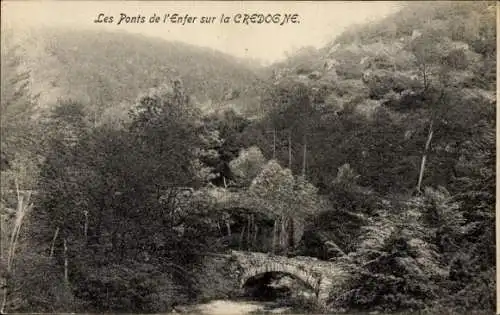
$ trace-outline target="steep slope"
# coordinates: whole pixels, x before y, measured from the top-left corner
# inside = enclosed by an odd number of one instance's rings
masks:
[[[343,296],[332,298],[331,307],[351,310],[392,312],[396,310],[430,308],[430,313],[471,313],[477,309],[493,310],[495,306],[494,287],[495,245],[493,241],[495,192],[496,30],[496,4],[492,2],[426,2],[408,4],[400,11],[379,22],[353,27],[322,49],[304,49],[285,62],[274,66],[273,80],[274,86],[268,98],[275,107],[269,114],[269,124],[263,126],[262,148],[272,148],[264,154],[276,156],[283,166],[290,161],[295,174],[302,171],[321,192],[329,197],[332,207],[319,217],[307,235],[311,235],[303,247],[328,250],[328,242],[336,244],[350,256],[348,264],[361,275]],[[322,250],[311,254],[326,258],[335,257]],[[354,263],[356,254],[364,258]],[[265,131],[278,137],[266,136]]]
[[[325,212],[311,228],[312,236],[305,247],[328,249],[327,242],[332,241],[344,250],[364,258],[350,266],[363,266],[358,283],[348,289],[346,295],[332,301],[332,306],[366,311],[376,309],[385,312],[406,309],[436,308],[430,313],[450,313],[453,308],[459,313],[472,313],[472,309],[494,309],[494,295],[495,245],[493,241],[495,192],[496,30],[496,4],[492,2],[426,2],[407,4],[401,11],[378,22],[354,27],[348,30],[322,49],[304,49],[287,61],[274,66],[274,88],[268,99],[277,107],[269,115],[269,126],[263,126],[279,136],[277,141],[268,136],[261,148],[271,147],[283,166],[293,158],[292,167],[295,174],[302,171],[321,192],[329,197],[331,209]]]
[[[117,106],[121,103],[133,102],[142,91],[166,83],[173,79],[181,78],[188,94],[202,107],[211,107],[226,106],[229,101],[233,101],[239,97],[250,99],[255,96],[259,80],[254,70],[238,59],[210,49],[198,47],[178,42],[170,42],[160,39],[122,32],[101,32],[77,30],[44,29],[31,31],[21,43],[24,53],[24,63],[31,71],[32,90],[40,95],[39,105],[47,107],[51,105],[59,98],[70,98],[78,100],[92,107],[100,107],[104,109]]]
[[[457,88],[474,88],[491,91],[495,91],[495,55],[496,39],[494,2],[481,2],[438,2],[430,6],[426,3],[417,2],[407,4],[398,12],[378,22],[351,27],[323,48],[319,49],[310,48],[302,49],[286,61],[273,66],[273,78],[276,84],[291,80],[305,84],[320,94],[317,103],[330,109],[339,110],[348,104],[353,105],[361,112],[370,112],[393,97],[392,93],[408,92],[422,86],[422,66],[426,66],[431,80],[438,81],[439,67],[444,64],[448,67],[447,71]],[[494,98],[490,92],[488,98]]]
[[[292,148],[296,150],[307,142],[307,166],[310,176],[318,181],[316,186],[329,185],[338,167],[348,163],[362,174],[360,178],[365,184],[381,190],[416,189],[422,162],[422,153],[424,149],[439,157],[426,160],[423,184],[444,185],[456,175],[454,165],[459,157],[460,148],[473,133],[491,131],[490,126],[494,124],[496,51],[495,2],[440,2],[430,7],[425,3],[409,3],[398,12],[378,22],[349,29],[322,49],[305,48],[284,62],[272,66],[270,83],[265,100],[270,108],[267,129],[276,128],[283,146],[277,149],[278,155],[286,165],[289,159],[287,136],[291,134]],[[294,171],[300,171],[303,167],[298,156],[299,152],[293,152]],[[263,143],[260,148],[273,148],[273,143]],[[430,136],[430,148],[424,148]]]

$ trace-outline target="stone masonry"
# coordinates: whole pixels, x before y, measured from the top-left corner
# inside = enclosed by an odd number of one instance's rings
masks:
[[[278,256],[270,254],[239,251],[233,251],[228,256],[232,264],[233,275],[227,275],[239,282],[239,287],[242,289],[246,282],[253,277],[270,272],[277,272],[286,274],[301,281],[313,290],[316,295],[317,301],[320,305],[324,305],[331,294],[335,294],[336,289],[341,287],[343,282],[349,277],[349,273],[338,266],[333,262],[323,261],[309,257],[304,257],[300,256],[291,258],[282,256]]]

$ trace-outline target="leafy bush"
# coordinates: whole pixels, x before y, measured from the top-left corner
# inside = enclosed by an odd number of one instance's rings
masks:
[[[163,272],[156,266],[145,263],[132,262],[127,264],[112,265],[90,268],[80,271],[81,273],[75,293],[78,297],[88,302],[87,307],[92,310],[101,310],[117,312],[165,312],[170,310],[172,304],[186,302],[187,298],[181,286],[175,283],[171,274]]]
[[[82,311],[85,305],[83,301],[75,297],[72,291],[72,287],[67,285],[64,281],[62,268],[56,264],[55,260],[51,258],[27,253],[24,253],[16,258],[16,266],[8,282],[9,302],[5,309],[11,312],[75,312]]]
[[[259,148],[255,147],[249,147],[251,148],[241,150],[239,155],[237,159],[232,160],[229,164],[232,173],[238,181],[242,182],[245,185],[247,185],[257,176],[265,162],[265,159],[261,152]]]

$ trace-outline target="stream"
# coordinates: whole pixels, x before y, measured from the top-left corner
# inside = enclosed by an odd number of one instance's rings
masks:
[[[310,300],[312,293],[300,283],[296,280],[288,276],[277,276],[271,273],[267,273],[255,278],[251,281],[247,282],[246,293],[244,297],[227,299],[218,299],[212,300],[206,303],[201,303],[192,305],[178,306],[174,308],[174,313],[215,315],[219,314],[223,315],[264,314],[294,314],[308,312],[304,309],[299,309],[298,305],[304,307],[304,303],[298,303],[304,299]]]
[[[268,301],[255,301],[242,299],[240,300],[214,300],[207,303],[187,306],[180,306],[171,314],[182,313],[212,315],[232,315],[255,314],[267,314],[269,313],[274,314],[293,313],[292,307],[283,307],[276,302]]]

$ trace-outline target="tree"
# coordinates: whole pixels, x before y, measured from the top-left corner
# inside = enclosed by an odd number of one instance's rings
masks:
[[[144,183],[154,191],[177,185],[187,185],[193,182],[190,173],[190,164],[195,158],[193,148],[200,147],[200,141],[195,132],[198,119],[196,109],[189,103],[187,98],[184,94],[180,81],[175,81],[173,86],[163,86],[155,90],[150,90],[148,94],[140,98],[136,107],[132,113],[132,121],[130,127],[130,133],[134,140],[137,154],[140,158],[138,162],[141,168],[148,171],[139,175],[138,181]]]
[[[36,101],[36,96],[31,93],[31,73],[23,65],[23,50],[13,42],[13,34],[6,30],[2,33],[1,70],[0,125],[1,177],[0,223],[2,227],[0,244],[1,250],[1,264],[6,273],[1,275],[2,283],[2,301],[0,307],[0,312],[15,310],[20,306],[19,300],[23,295],[19,293],[18,281],[20,271],[19,260],[25,258],[30,247],[21,233],[21,227],[26,228],[26,222],[33,207],[31,193],[35,189],[38,173],[39,153],[40,153],[38,128],[33,118]]]
[[[263,167],[261,171],[253,181],[249,189],[250,195],[258,199],[264,200],[269,206],[275,219],[275,225],[273,235],[273,252],[277,247],[280,252],[287,253],[289,249],[293,251],[301,237],[305,223],[318,211],[320,204],[317,195],[317,189],[302,177],[294,177],[288,169],[283,169],[275,160],[271,160]]]
[[[13,42],[13,35],[6,31],[6,35],[2,35],[2,43],[1,60],[2,64],[1,75],[1,93],[0,110],[2,114],[0,119],[0,125],[2,160],[2,164],[8,163],[14,154],[32,148],[35,138],[32,132],[35,122],[31,120],[35,112],[36,97],[31,90],[31,75],[30,70],[23,66],[23,52],[21,48]]]
[[[140,97],[126,129],[115,129],[106,125],[97,126],[87,129],[86,120],[78,104],[67,102],[56,108],[52,120],[52,126],[57,126],[57,132],[52,133],[49,141],[53,154],[48,155],[43,167],[40,185],[44,190],[41,199],[41,206],[49,212],[52,231],[59,231],[54,247],[54,257],[59,266],[63,266],[68,284],[78,297],[84,298],[91,294],[99,295],[105,286],[114,285],[118,286],[129,281],[134,283],[131,295],[142,300],[137,307],[151,307],[149,298],[165,284],[159,283],[145,295],[141,293],[144,277],[140,276],[137,283],[125,277],[114,268],[102,269],[104,265],[116,264],[123,268],[145,268],[144,274],[151,277],[161,270],[166,275],[172,275],[174,283],[187,292],[190,288],[192,276],[184,272],[189,265],[198,262],[198,252],[211,245],[208,236],[215,227],[209,217],[207,204],[186,203],[184,194],[192,190],[189,186],[199,184],[192,162],[198,157],[196,151],[204,146],[198,135],[197,113],[190,105],[179,84],[174,84],[173,88],[167,86]],[[119,309],[120,292],[112,291],[111,305],[96,305],[111,310]],[[119,274],[119,278],[110,282],[108,277],[96,279],[90,276],[100,271]]]
[[[250,184],[253,179],[258,175],[261,169],[265,162],[264,157],[259,148],[254,146],[247,149],[242,149],[238,158],[232,160],[229,164],[231,171],[237,181],[241,182],[245,186]]]

